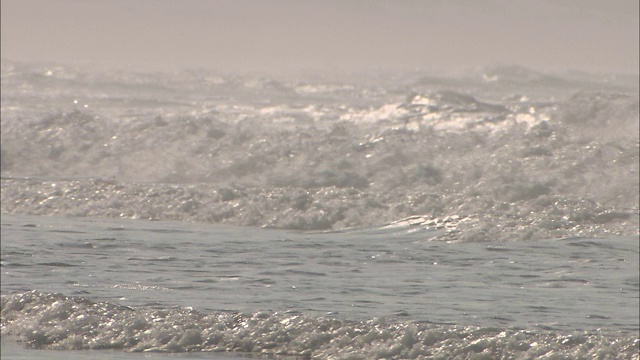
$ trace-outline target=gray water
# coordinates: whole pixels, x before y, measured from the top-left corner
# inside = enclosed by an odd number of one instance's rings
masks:
[[[380,317],[385,322],[432,324],[436,326],[463,324],[485,328],[516,329],[560,333],[594,331],[611,336],[638,336],[638,237],[578,238],[524,242],[458,243],[431,241],[442,231],[404,224],[394,226],[314,233],[224,226],[123,220],[115,221],[53,217],[2,215],[2,294],[17,294],[34,290],[44,293],[57,293],[109,302],[135,309],[171,309],[181,307],[204,313],[253,313],[262,312],[334,318],[343,321],[364,321]],[[5,324],[5,329],[21,335],[20,325]],[[79,326],[71,320],[66,326]]]
[[[162,222],[109,221],[4,215],[2,219],[3,293],[37,290],[108,300],[127,306],[167,308],[174,306],[193,307],[203,312],[226,311],[252,312],[258,310],[280,311],[295,310],[320,315],[326,314],[359,320],[375,317],[390,317],[435,323],[573,330],[601,329],[634,333],[638,331],[638,237],[613,237],[606,239],[584,239],[576,238],[529,242],[468,244],[433,242],[436,232],[416,227],[321,233],[313,233]]]

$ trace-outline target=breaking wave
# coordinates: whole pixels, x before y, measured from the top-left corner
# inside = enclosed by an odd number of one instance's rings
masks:
[[[459,216],[469,220],[447,235],[448,240],[477,241],[638,233],[639,159],[637,85],[590,76],[554,77],[515,67],[496,67],[466,78],[424,78],[373,85],[369,83],[325,80],[282,81],[266,78],[228,76],[196,71],[172,74],[86,73],[63,67],[38,67],[21,64],[2,65],[2,213],[64,215],[194,221],[308,230],[325,230],[386,224],[414,215],[436,218]],[[38,89],[36,99],[23,89]]]
[[[220,312],[205,314],[190,308],[172,308],[162,309],[132,308],[108,302],[98,302],[85,298],[43,293],[33,291],[2,296],[2,335],[15,337],[26,346],[41,349],[118,349],[133,352],[247,352],[265,355],[286,355],[310,358],[357,359],[401,359],[436,358],[479,359],[508,358],[591,358],[638,359],[638,340],[631,337],[593,332],[558,333],[544,330],[537,331],[451,325],[377,319],[350,321],[329,317],[313,317],[295,312],[270,312],[240,313]]]

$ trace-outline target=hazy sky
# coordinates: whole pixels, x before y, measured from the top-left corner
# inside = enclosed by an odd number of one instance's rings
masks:
[[[373,68],[394,69],[461,70],[499,63],[517,64],[542,70],[578,70],[639,73],[639,0],[315,0],[1,0],[1,56],[8,59],[73,62],[154,68],[202,66],[228,71],[278,71],[327,68],[348,70]]]

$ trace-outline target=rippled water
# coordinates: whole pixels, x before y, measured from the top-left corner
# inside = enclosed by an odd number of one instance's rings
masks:
[[[636,336],[638,332],[638,237],[612,237],[604,239],[575,238],[529,242],[452,243],[431,241],[440,231],[417,226],[405,225],[323,233],[311,233],[274,230],[142,221],[108,221],[3,215],[2,220],[2,294],[19,293],[36,289],[45,293],[60,293],[119,304],[136,309],[171,309],[177,306],[194,309],[205,314],[222,314],[263,312],[333,318],[342,321],[366,321],[377,317],[389,322],[431,324],[439,326],[462,324],[503,329],[528,329],[541,332],[568,333],[579,331],[595,331],[612,336]],[[8,324],[3,326],[20,335],[24,329]],[[4,308],[3,318],[17,316]],[[73,320],[68,326],[78,326]]]
[[[600,328],[633,333],[638,331],[638,242],[636,237],[549,240],[532,243],[517,242],[505,243],[457,244],[430,241],[438,232],[417,227],[322,233],[305,233],[270,230],[157,222],[75,220],[62,218],[18,217],[4,215],[3,220],[3,292],[38,290],[112,300],[124,305],[166,308],[176,305],[210,311],[294,310],[360,320],[376,317],[397,317],[442,324],[460,324],[545,328],[556,330],[584,330]]]

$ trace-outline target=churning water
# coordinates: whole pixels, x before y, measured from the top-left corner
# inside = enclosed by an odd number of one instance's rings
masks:
[[[2,62],[2,353],[15,358],[141,358],[128,352],[172,353],[189,359],[232,356],[311,358],[639,358],[638,99],[637,80],[586,75],[555,77],[519,68],[501,67],[459,78],[410,77],[371,80],[351,79],[278,80],[198,71],[159,74],[84,72],[73,68]]]

